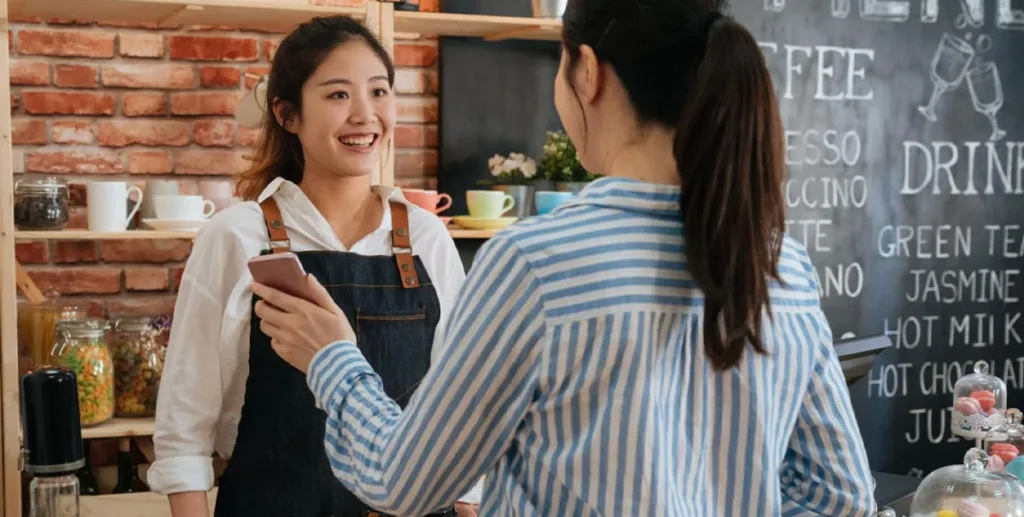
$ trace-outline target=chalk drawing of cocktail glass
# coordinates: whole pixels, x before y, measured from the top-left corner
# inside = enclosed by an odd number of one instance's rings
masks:
[[[936,121],[935,107],[938,100],[941,95],[959,86],[963,79],[975,55],[975,50],[968,42],[956,36],[946,33],[942,38],[931,61],[931,79],[933,83],[933,91],[928,105],[918,107],[919,111],[930,121]]]
[[[968,85],[973,105],[976,111],[986,116],[992,124],[993,130],[989,138],[992,141],[998,141],[1006,135],[1005,131],[999,128],[996,115],[1003,105],[1003,92],[999,74],[994,62],[984,62],[974,65],[968,72]]]

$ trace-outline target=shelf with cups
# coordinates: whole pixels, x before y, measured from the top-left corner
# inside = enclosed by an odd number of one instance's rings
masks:
[[[433,36],[456,36],[480,38],[489,41],[498,41],[512,39],[554,41],[559,40],[562,26],[560,18],[540,18],[444,13],[405,11],[394,11],[394,34],[406,37]]]

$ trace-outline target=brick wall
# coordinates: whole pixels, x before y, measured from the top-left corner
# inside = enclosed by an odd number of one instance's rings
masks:
[[[246,164],[244,157],[258,135],[237,126],[232,117],[238,99],[256,82],[245,73],[264,74],[282,35],[234,31],[227,27],[185,27],[167,30],[113,23],[83,23],[58,20],[14,20],[10,36],[13,134],[15,180],[31,176],[60,175],[72,183],[74,210],[71,227],[85,228],[84,189],[81,183],[90,179],[126,179],[142,186],[147,179],[177,179],[183,192],[196,193],[200,181],[227,181]],[[169,313],[173,308],[174,292],[192,245],[189,241],[20,242],[15,254],[41,288],[56,287],[67,297],[88,304],[94,316]],[[436,184],[437,106],[437,45],[430,41],[398,41],[396,47],[398,109],[396,181],[400,186],[430,187]]]

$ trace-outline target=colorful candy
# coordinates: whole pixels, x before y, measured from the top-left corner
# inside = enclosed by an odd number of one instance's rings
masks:
[[[101,341],[81,341],[62,347],[53,362],[70,369],[76,374],[78,391],[81,425],[92,426],[106,421],[112,418],[114,410],[114,385],[112,360],[107,346]]]
[[[116,379],[116,412],[119,417],[151,416],[155,413],[159,385],[163,370],[163,347],[156,342],[154,333],[152,336],[141,337],[135,336],[129,339],[119,339],[114,348],[114,360]],[[154,343],[141,343],[140,339],[152,339]]]
[[[978,400],[972,397],[959,397],[954,404],[954,410],[966,416],[976,414],[982,411],[982,407]]]
[[[988,390],[979,390],[971,393],[970,397],[978,401],[982,410],[987,411],[991,409],[995,404],[995,396],[993,392]]]

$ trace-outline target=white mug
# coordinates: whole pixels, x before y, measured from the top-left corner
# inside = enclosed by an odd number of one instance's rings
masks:
[[[126,231],[129,222],[139,210],[143,199],[143,192],[139,187],[133,186],[129,187],[126,181],[90,181],[87,185],[87,226],[90,231],[109,232]],[[125,213],[126,201],[134,190],[137,194],[137,203],[126,218]]]
[[[146,201],[141,204],[140,214],[142,219],[151,219],[156,217],[154,201],[157,196],[166,195],[175,195],[179,194],[179,186],[177,181],[171,180],[148,180],[145,187]]]
[[[156,211],[156,215],[159,220],[176,221],[191,221],[204,220],[210,218],[216,210],[215,204],[199,195],[163,195],[155,197],[154,202]]]

